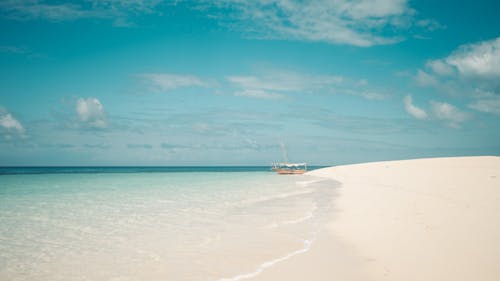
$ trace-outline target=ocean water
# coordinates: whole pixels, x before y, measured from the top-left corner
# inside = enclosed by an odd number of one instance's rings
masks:
[[[193,168],[182,170],[169,169],[151,170],[136,168],[113,170],[101,168],[64,168],[40,169],[2,168],[0,178],[0,280],[45,280],[49,281],[94,280],[241,280],[251,278],[282,261],[308,251],[327,221],[332,209],[331,203],[335,192],[335,183],[304,175],[282,176],[257,168]]]

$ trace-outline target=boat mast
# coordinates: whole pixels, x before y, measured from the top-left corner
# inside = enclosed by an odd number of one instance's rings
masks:
[[[280,144],[281,147],[283,160],[284,160],[287,165],[288,163],[288,158],[286,148],[284,143],[282,141]]]

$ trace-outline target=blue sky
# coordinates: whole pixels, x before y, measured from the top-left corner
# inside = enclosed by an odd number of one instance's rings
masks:
[[[228,0],[200,1],[123,0],[77,1],[5,0],[0,2],[0,165],[266,165],[281,158],[280,141],[286,144],[290,160],[326,165],[382,160],[465,155],[500,155],[500,20],[497,13],[500,7],[497,1],[416,1],[394,0],[323,1],[265,0],[244,1]]]

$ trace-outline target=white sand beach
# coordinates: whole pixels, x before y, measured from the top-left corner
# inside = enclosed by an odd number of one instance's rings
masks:
[[[312,171],[310,175],[334,179],[342,183],[334,200],[335,211],[327,230],[318,237],[309,251],[271,267],[252,280],[410,280],[421,281],[500,280],[500,157],[456,157],[382,162],[333,167]]]

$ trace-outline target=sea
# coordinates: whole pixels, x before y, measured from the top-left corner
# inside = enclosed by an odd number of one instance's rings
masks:
[[[316,237],[323,230],[331,215],[336,183],[331,181],[306,175],[278,175],[270,171],[268,167],[0,167],[0,280],[18,281],[23,280],[55,281],[92,280],[128,281],[201,280],[222,281],[251,279],[277,264],[306,252],[314,245]]]

